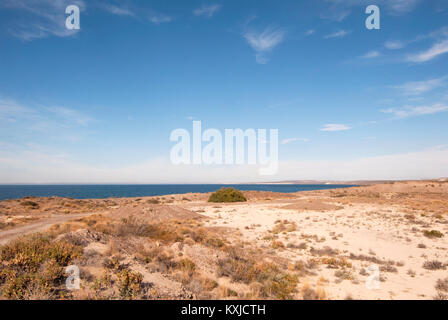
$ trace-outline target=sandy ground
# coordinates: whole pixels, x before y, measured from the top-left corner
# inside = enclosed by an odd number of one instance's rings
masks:
[[[331,249],[338,252],[329,256],[344,257],[353,265],[349,279],[340,281],[340,277],[335,276],[335,270],[322,266],[318,270],[316,275],[307,277],[309,281],[324,288],[329,299],[343,299],[349,297],[356,299],[431,299],[435,294],[434,286],[437,280],[448,276],[448,270],[428,270],[423,267],[425,262],[436,260],[448,265],[448,237],[438,238],[429,238],[423,235],[424,230],[438,230],[448,236],[448,211],[447,184],[439,184],[414,182],[374,186],[332,191],[297,193],[295,199],[282,200],[260,201],[241,204],[221,204],[217,206],[204,205],[191,205],[190,209],[199,211],[210,218],[208,225],[237,228],[241,234],[240,238],[254,246],[267,248],[272,244],[272,230],[278,220],[292,222],[297,225],[297,230],[278,234],[277,240],[282,242],[287,248],[275,250],[277,255],[292,261],[308,260],[317,257],[313,252]],[[379,289],[370,289],[369,274],[364,274],[363,270],[374,264],[385,271],[379,271]],[[369,192],[374,193],[379,192],[388,199],[400,193],[401,197],[398,201],[384,202],[375,195],[371,198],[363,198],[358,195]],[[415,210],[408,208],[416,205],[418,198],[423,202],[429,198],[438,211],[432,212],[429,206]],[[365,256],[378,259],[386,265],[360,260]],[[300,249],[294,247],[304,243],[308,249]],[[405,192],[410,192],[408,201],[403,200]],[[347,191],[348,197],[339,197]],[[360,203],[349,200],[353,197]],[[337,198],[332,197],[337,192]]]
[[[271,258],[281,260],[290,265],[315,263],[315,267],[301,275],[299,287],[307,285],[324,290],[326,299],[433,299],[437,292],[435,288],[437,280],[448,277],[448,183],[440,181],[412,181],[340,189],[281,194],[269,192],[244,192],[249,202],[228,204],[207,203],[208,194],[193,194],[125,199],[91,200],[82,201],[58,199],[25,199],[39,204],[32,209],[20,204],[25,200],[12,200],[0,202],[0,219],[4,227],[0,231],[1,243],[23,234],[42,230],[54,224],[95,212],[116,219],[122,219],[130,215],[139,215],[148,221],[160,221],[164,219],[201,218],[205,227],[229,230],[227,241],[234,244],[244,243],[247,249],[263,249]],[[204,266],[204,271],[211,277],[214,273],[212,259],[216,260],[221,253],[196,245],[186,245],[182,252]],[[190,297],[178,283],[158,272],[150,272],[139,264],[134,268],[141,271],[147,281],[176,289],[181,299]],[[89,250],[106,251],[105,241],[89,243]],[[229,278],[222,277],[216,280],[236,290],[242,285],[232,283]],[[68,202],[72,212],[61,214]],[[17,216],[30,218],[27,220],[14,220]],[[439,237],[427,232],[436,230]],[[8,225],[7,221],[16,221],[15,225]],[[374,268],[379,270],[378,274],[373,273]]]

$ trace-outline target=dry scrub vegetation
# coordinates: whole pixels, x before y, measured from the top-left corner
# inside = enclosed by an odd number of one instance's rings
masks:
[[[81,247],[65,241],[54,241],[54,237],[50,234],[43,235],[39,234],[18,239],[7,245],[0,247],[0,283],[2,296],[6,298],[17,299],[40,299],[63,298],[67,297],[67,293],[64,289],[66,275],[64,269],[69,263],[76,258],[81,257],[82,251]]]
[[[24,237],[0,247],[0,285],[1,297],[7,299],[189,299],[197,298],[206,299],[240,298],[291,299],[297,295],[298,273],[270,260],[263,252],[246,250],[243,244],[232,245],[225,240],[224,231],[203,226],[201,219],[183,220],[171,220],[155,223],[147,223],[137,220],[133,215],[127,218],[115,219],[97,214],[68,223],[52,227],[49,232]],[[81,271],[81,289],[72,291],[65,289],[65,268],[69,265],[77,265]]]
[[[371,299],[448,299],[448,282],[446,275],[448,264],[448,183],[422,181],[393,183],[343,189],[302,192],[294,194],[277,194],[270,192],[237,192],[226,190],[216,193],[211,199],[220,203],[209,203],[211,194],[192,194],[126,199],[82,200],[55,198],[30,198],[0,202],[0,236],[21,225],[31,224],[52,215],[88,214],[74,217],[68,222],[56,224],[44,233],[21,237],[0,247],[0,299]],[[67,290],[65,269],[70,264],[80,268],[81,290]],[[365,284],[370,274],[370,265],[377,265],[381,289],[368,291]]]

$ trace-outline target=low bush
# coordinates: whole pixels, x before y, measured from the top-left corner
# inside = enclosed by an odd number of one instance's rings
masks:
[[[25,207],[33,209],[37,209],[39,208],[39,204],[35,202],[31,201],[23,201],[25,202],[21,202],[20,204]]]
[[[183,259],[179,261],[177,265],[179,269],[188,274],[191,276],[194,272],[196,268],[196,266],[194,262],[192,260],[188,259]]]
[[[297,276],[288,274],[281,271],[277,265],[269,262],[257,262],[255,258],[249,257],[244,257],[242,252],[234,248],[229,248],[229,258],[218,260],[218,269],[217,274],[219,277],[224,276],[230,277],[231,280],[237,282],[242,282],[248,284],[255,283],[259,283],[260,287],[257,291],[257,295],[263,298],[286,299],[291,299],[296,291],[298,280]]]
[[[444,278],[446,279],[438,279],[438,280],[436,284],[436,289],[440,291],[448,292],[448,278]]]
[[[67,276],[65,273],[65,268],[72,260],[81,256],[82,252],[81,247],[63,241],[55,242],[52,236],[38,234],[21,238],[9,244],[0,247],[0,288],[2,296],[9,299],[36,299],[43,298],[47,299],[67,294],[63,285]]]
[[[272,233],[276,234],[280,233],[284,233],[293,232],[297,230],[297,226],[295,222],[291,222],[286,220],[282,221],[278,221],[274,227],[272,231]]]
[[[125,269],[117,275],[118,280],[120,299],[134,299],[139,298],[142,293],[143,287],[142,288],[143,275],[139,273],[130,271],[129,269]]]
[[[429,238],[441,238],[445,235],[439,231],[435,230],[428,231],[430,230],[425,230],[424,233],[425,236]]]
[[[222,203],[223,202],[243,202],[247,201],[242,192],[238,190],[231,188],[223,188],[211,194],[208,200],[208,202]]]
[[[427,261],[423,264],[423,268],[427,269],[428,270],[442,270],[446,269],[445,265],[441,262],[436,260],[430,260],[432,261]]]

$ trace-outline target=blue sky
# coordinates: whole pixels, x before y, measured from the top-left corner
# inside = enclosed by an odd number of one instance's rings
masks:
[[[0,183],[135,183],[237,182],[293,179],[388,179],[447,177],[448,153],[448,1],[424,0],[207,1],[159,1],[5,0],[0,3]],[[250,167],[172,166],[169,162],[170,132],[177,128],[192,129],[192,119],[201,120],[204,128],[278,128],[280,169],[276,177],[261,177]],[[65,7],[76,3],[81,9],[81,29],[76,31],[65,29]],[[366,7],[372,4],[379,6],[381,13],[381,30],[369,30],[365,28]]]

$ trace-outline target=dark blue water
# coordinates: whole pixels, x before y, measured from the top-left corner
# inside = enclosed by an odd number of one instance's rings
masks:
[[[262,184],[240,184],[236,185],[206,184],[162,185],[156,185],[0,185],[0,200],[22,198],[26,196],[49,197],[54,196],[80,199],[95,198],[124,197],[132,197],[155,196],[172,194],[193,193],[203,193],[215,191],[223,187],[232,187],[241,190],[270,191],[276,192],[291,193],[301,191],[317,190],[350,187],[353,185],[294,184],[295,185],[279,184],[274,185]]]

